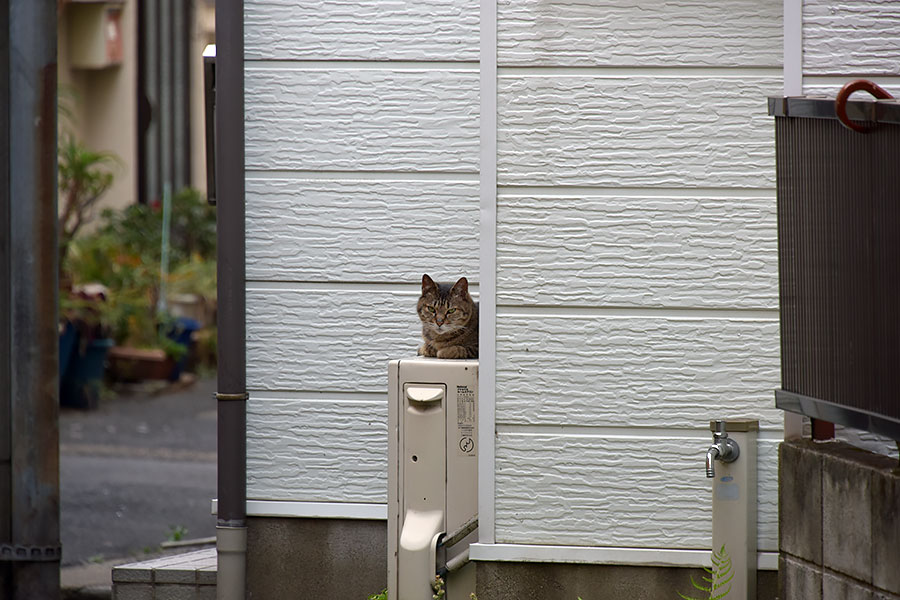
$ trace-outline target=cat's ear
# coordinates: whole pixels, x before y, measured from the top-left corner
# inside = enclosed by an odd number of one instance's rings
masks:
[[[457,295],[465,299],[469,294],[468,289],[468,282],[465,277],[461,277],[454,285],[451,291],[451,295]]]
[[[422,281],[422,292],[423,294],[431,290],[436,290],[437,287],[434,281],[427,274],[423,274]]]

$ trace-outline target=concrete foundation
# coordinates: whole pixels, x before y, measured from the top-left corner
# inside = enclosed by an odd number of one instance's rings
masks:
[[[679,592],[689,597],[703,594],[691,586],[691,575],[698,583],[706,573],[702,569],[598,565],[582,565],[549,563],[477,562],[477,594],[480,600],[576,600],[579,596],[585,600],[596,600],[608,598],[627,598],[631,600],[657,600],[667,598],[677,598]],[[757,571],[757,599],[770,600],[776,597],[777,571]]]
[[[387,527],[385,521],[255,517],[248,520],[247,587],[253,600],[276,600],[309,598],[361,600],[386,588],[387,582]]]
[[[281,600],[285,598],[315,598],[349,600],[361,600],[384,589],[387,583],[387,530],[385,521],[253,517],[248,520],[247,582],[249,595],[254,600]],[[485,600],[574,600],[579,596],[585,600],[598,600],[604,598],[628,598],[632,600],[654,600],[677,597],[677,591],[690,597],[699,594],[691,585],[691,575],[698,583],[705,574],[702,569],[545,563],[477,562],[477,596]],[[757,575],[757,597],[761,600],[776,598],[778,575],[775,571],[759,571]],[[132,579],[128,579],[129,593],[141,586],[151,588],[150,579]],[[809,584],[814,588],[822,589],[821,574]],[[214,584],[214,566],[209,583]],[[810,579],[805,571],[798,575]]]
[[[779,597],[783,600],[857,599],[900,600],[900,573],[897,550],[900,545],[900,470],[895,459],[863,450],[841,442],[814,442],[809,439],[782,443],[780,450],[779,481],[779,530],[780,566]]]

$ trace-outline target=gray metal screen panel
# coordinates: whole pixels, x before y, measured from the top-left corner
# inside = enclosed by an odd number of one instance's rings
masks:
[[[882,121],[870,134],[851,132],[833,118],[824,118],[821,110],[813,116],[779,116],[779,112],[790,114],[789,106],[770,101],[770,113],[775,114],[777,174],[782,373],[782,391],[777,396],[779,406],[815,417],[900,437],[900,125]]]

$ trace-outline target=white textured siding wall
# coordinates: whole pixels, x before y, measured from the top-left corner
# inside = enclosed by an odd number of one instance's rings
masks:
[[[803,0],[803,75],[828,77],[834,76],[847,80],[854,76],[900,76],[900,39],[897,34],[900,29],[900,4],[894,0]]]
[[[834,97],[844,84],[854,79],[863,78],[873,80],[896,97],[900,97],[900,24],[900,4],[894,0],[803,0],[802,21],[802,44],[803,89],[806,94]],[[870,97],[864,93],[857,93],[854,98],[865,99]]]
[[[834,98],[844,84],[854,79],[863,78],[876,82],[896,97],[900,96],[900,4],[895,0],[867,0],[858,2],[847,0],[802,0],[802,64],[804,93]],[[838,426],[835,437],[869,450],[896,457],[898,453],[894,441],[876,435]],[[863,100],[872,99],[867,93],[859,92],[852,98]]]
[[[477,284],[478,252],[478,0],[430,2],[246,0],[245,11],[248,391],[248,500],[334,505],[327,514],[352,517],[338,506],[359,503],[377,505],[387,502],[386,361],[414,354],[417,340],[415,301],[422,272],[444,279],[464,274]],[[314,516],[316,510],[293,511]]]
[[[496,540],[499,544],[702,550],[710,545],[710,489],[702,459],[710,438],[710,418],[748,417],[759,418],[759,548],[777,549],[776,446],[782,435],[782,414],[773,406],[779,378],[773,125],[766,113],[766,96],[781,92],[782,0],[729,0],[697,3],[636,1],[502,0],[498,2],[498,105],[496,487]]]

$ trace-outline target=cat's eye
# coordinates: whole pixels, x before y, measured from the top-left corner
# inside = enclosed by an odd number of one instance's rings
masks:
[[[457,309],[455,308],[450,308],[447,312],[448,315],[453,313],[457,311]]]
[[[425,307],[428,311],[432,313],[436,312],[435,308],[432,306],[429,305]]]

